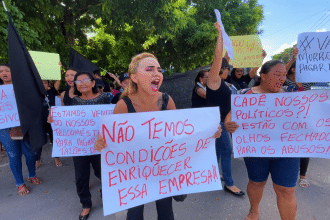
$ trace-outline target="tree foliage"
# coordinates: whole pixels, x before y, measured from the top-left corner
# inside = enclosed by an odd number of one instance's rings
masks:
[[[291,58],[292,58],[293,50],[296,46],[296,44],[291,47],[287,48],[282,52],[278,54],[272,56],[272,59],[275,60],[280,60],[284,63],[288,63]]]
[[[214,12],[215,7],[220,10],[226,31],[231,36],[236,35],[257,34],[261,32],[259,26],[263,18],[263,7],[257,4],[257,0],[193,0],[99,0],[5,0],[24,41],[29,49],[47,52],[56,52],[60,54],[62,64],[67,67],[69,55],[69,50],[71,46],[99,66],[110,71],[116,71],[121,72],[126,71],[131,58],[135,54],[145,51],[154,53],[158,58],[163,68],[172,71],[182,71],[209,64],[212,60],[215,42],[217,34],[213,25],[216,20]],[[0,13],[0,33],[5,33],[1,36],[1,42],[6,42],[6,34],[7,21],[1,8]],[[2,57],[7,58],[7,43],[1,43],[0,48]]]

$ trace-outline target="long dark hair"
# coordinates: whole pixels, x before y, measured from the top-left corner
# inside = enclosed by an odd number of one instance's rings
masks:
[[[270,60],[263,64],[263,66],[262,66],[259,74],[261,75],[262,74],[268,74],[272,68],[278,64],[285,64],[281,61],[279,60]],[[255,81],[255,86],[259,86],[261,82],[261,78],[260,76],[256,82]]]
[[[83,75],[87,75],[91,80],[92,83],[93,81],[94,83],[95,79],[91,73],[87,72],[79,72],[75,75],[74,80],[75,81],[76,81],[78,76]],[[81,96],[82,94],[78,91],[76,83],[74,81],[74,95]],[[92,89],[92,91],[94,94],[98,93],[98,89],[96,85],[95,83],[95,85]]]
[[[236,69],[239,69],[237,68],[233,68],[230,74],[230,78],[231,76],[232,80],[237,81],[241,80],[237,78],[235,74]]]
[[[10,68],[9,64],[3,63],[1,64],[0,65],[1,66],[6,66],[6,67]],[[0,77],[0,85],[3,85],[4,83],[2,79]]]
[[[294,72],[291,70],[294,68],[296,68],[296,61],[294,61],[290,67],[288,71],[287,76],[292,75],[296,72]]]
[[[196,85],[199,81],[200,83],[199,78],[203,78],[206,72],[208,72],[208,70],[202,70],[200,71],[199,71],[195,79],[195,83]]]

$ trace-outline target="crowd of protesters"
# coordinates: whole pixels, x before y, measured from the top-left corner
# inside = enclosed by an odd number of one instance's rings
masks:
[[[256,74],[259,67],[252,68],[245,76],[243,68],[232,68],[228,55],[223,56],[223,42],[220,24],[216,21],[215,28],[218,33],[213,62],[210,69],[201,71],[197,74],[192,92],[192,108],[215,106],[220,108],[220,125],[213,137],[217,139],[215,149],[217,159],[221,167],[221,173],[224,184],[224,190],[238,197],[246,195],[243,191],[234,185],[231,168],[232,152],[231,133],[235,132],[238,127],[238,123],[231,121],[231,94],[240,94],[245,95],[252,94],[306,91],[312,88],[310,84],[297,83],[295,77],[295,57],[298,52],[296,48],[291,59],[287,65],[277,60],[267,62],[262,65],[258,78]],[[59,93],[59,81],[52,83],[46,80],[42,81],[47,92],[47,97],[50,106],[55,106],[55,98],[60,98],[63,106],[107,104],[116,104],[113,114],[159,111],[176,109],[173,99],[167,94],[159,91],[163,81],[163,73],[157,58],[152,53],[142,53],[133,57],[127,72],[119,77],[112,73],[108,74],[113,80],[113,84],[102,79],[100,71],[96,70],[92,73],[86,72],[70,67],[65,74],[66,87],[63,92]],[[294,191],[298,179],[300,187],[309,187],[310,185],[306,176],[309,158],[244,158],[249,180],[247,187],[247,193],[250,203],[250,210],[245,219],[259,219],[259,206],[269,174],[271,175],[280,215],[282,219],[295,219],[296,213],[296,201]],[[11,129],[0,129],[0,140],[8,154],[10,167],[20,195],[26,195],[30,193],[23,178],[22,169],[22,153],[25,157],[28,170],[28,181],[35,185],[43,183],[36,174],[36,169],[41,165],[42,149],[31,154],[29,142],[11,139]],[[101,166],[100,155],[73,157],[77,193],[82,205],[82,210],[79,215],[79,220],[86,220],[91,212],[92,204],[91,195],[89,190],[90,170],[90,165],[92,165],[96,178],[101,179]],[[163,220],[175,219],[172,207],[172,197],[156,200],[158,219]],[[43,118],[45,129],[49,136],[51,143],[53,138],[52,130],[50,125],[53,121],[49,111],[48,102],[45,101],[43,108]],[[3,63],[0,67],[0,76],[3,85],[12,84],[10,67]],[[127,220],[137,219],[142,220],[143,216],[144,205],[128,209]],[[105,142],[99,134],[94,147],[100,151],[106,147]],[[55,158],[55,164],[58,168],[62,163],[59,158]],[[267,56],[264,51],[263,57]]]

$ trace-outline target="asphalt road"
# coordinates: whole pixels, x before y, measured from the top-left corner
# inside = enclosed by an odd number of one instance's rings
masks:
[[[46,145],[43,150],[41,167],[37,171],[37,175],[43,180],[42,184],[37,186],[27,183],[30,190],[30,194],[26,196],[18,196],[14,179],[8,164],[8,158],[4,152],[0,152],[0,220],[11,220],[15,219],[34,220],[45,220],[49,219],[72,220],[78,219],[81,208],[74,184],[74,174],[72,158],[61,158],[63,165],[62,167],[55,167],[54,158],[51,158],[51,145]],[[177,202],[173,201],[174,211],[176,220],[203,220],[210,219],[214,220],[221,219],[244,219],[249,210],[249,202],[247,196],[238,198],[224,191],[213,191],[202,193],[190,194],[184,202]],[[309,167],[307,174],[312,187],[306,188],[296,187],[296,195],[298,203],[297,219],[306,220],[330,220],[330,160],[324,159],[312,158]],[[91,174],[91,190],[93,203],[93,207],[89,219],[94,220],[104,219],[111,220],[124,220],[126,217],[126,211],[103,217],[102,201],[97,190],[101,188],[101,183]],[[271,180],[269,180],[266,186],[260,208],[261,215],[259,219],[276,220],[280,219],[276,203],[276,197],[272,185]],[[246,169],[242,159],[234,159],[232,164],[233,176],[236,186],[245,191],[248,181]],[[157,215],[154,202],[145,205],[145,220],[157,220]],[[24,161],[23,169],[23,173],[25,180],[27,177],[27,169]]]

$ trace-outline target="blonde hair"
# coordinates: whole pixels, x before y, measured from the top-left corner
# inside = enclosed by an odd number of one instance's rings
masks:
[[[153,58],[157,60],[157,59],[153,54],[146,52],[142,52],[144,53],[141,53],[132,57],[131,63],[129,64],[128,73],[130,78],[132,74],[136,74],[137,68],[139,64],[140,61],[146,58],[150,58],[149,57]],[[126,97],[137,92],[137,84],[131,80],[130,79],[129,85],[125,89],[121,95],[121,99]]]

